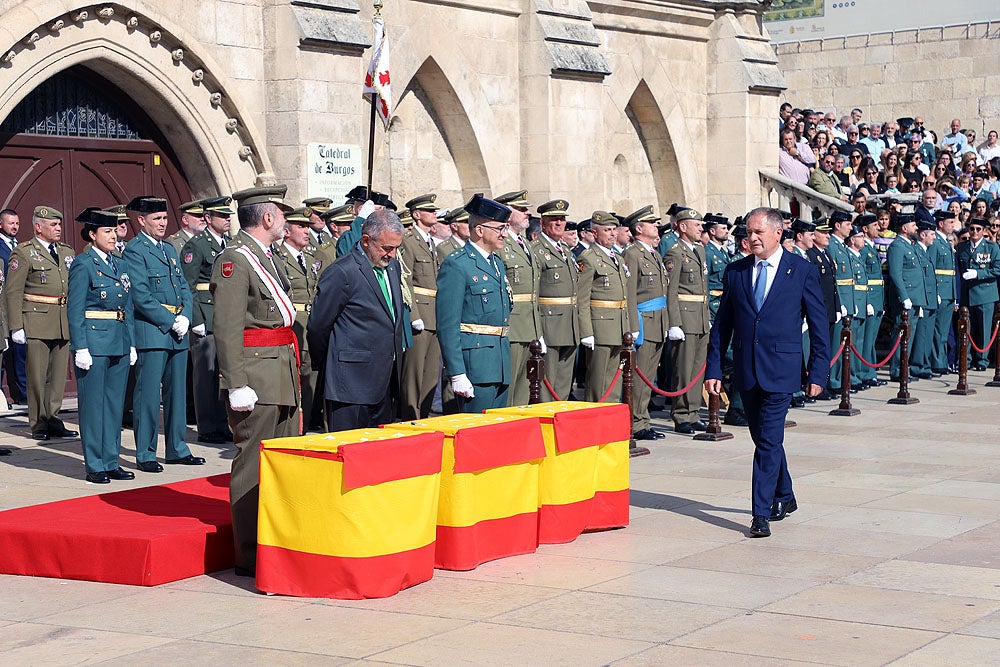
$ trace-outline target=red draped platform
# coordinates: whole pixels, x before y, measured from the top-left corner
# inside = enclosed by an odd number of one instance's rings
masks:
[[[0,512],[0,573],[52,577],[151,586],[228,568],[234,565],[233,538],[229,499],[229,474],[223,474],[194,480],[96,495]]]

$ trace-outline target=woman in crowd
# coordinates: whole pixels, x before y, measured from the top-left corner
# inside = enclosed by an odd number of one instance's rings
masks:
[[[824,129],[816,132],[811,141],[811,145],[817,158],[817,160],[827,154],[830,144],[829,134]]]
[[[871,158],[866,158],[863,162],[862,180],[855,189],[855,192],[862,189],[869,197],[884,192],[884,188],[879,185],[879,172]]]
[[[939,152],[935,165],[942,164],[945,168],[953,177],[957,177],[959,173],[957,166],[954,162],[952,152],[945,150]]]
[[[988,203],[985,199],[977,198],[971,203],[971,217],[985,219],[983,220],[988,220],[990,216]]]
[[[112,480],[131,480],[135,474],[122,469],[119,463],[122,418],[129,368],[136,360],[130,283],[123,261],[112,254],[116,247],[118,216],[112,211],[92,211],[80,234],[91,246],[73,260],[69,272],[67,305],[70,336],[70,348],[73,353],[78,390],[79,416],[87,483],[106,484]]]
[[[894,151],[889,151],[883,159],[883,172],[880,176],[879,184],[883,187],[887,187],[887,177],[891,174],[896,176],[897,185],[903,181],[899,157]]]
[[[903,182],[909,182],[914,181],[919,184],[922,182],[924,174],[920,168],[922,165],[922,155],[918,152],[908,152],[902,170]],[[905,191],[910,192],[908,186]]]
[[[977,164],[977,157],[975,153],[966,153],[961,158],[959,170],[961,174],[967,175],[971,177],[972,173],[976,170]]]

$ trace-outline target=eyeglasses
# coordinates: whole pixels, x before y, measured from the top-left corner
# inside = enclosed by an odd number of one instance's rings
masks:
[[[846,134],[851,135],[855,135],[859,133],[856,131],[850,131]]]
[[[868,170],[864,173],[867,175],[877,175],[879,171],[875,170]]]
[[[484,224],[479,226],[493,230],[499,234],[504,233],[507,229],[509,225],[508,224],[492,225],[486,225]]]
[[[859,154],[851,154],[850,157],[852,159],[861,159],[862,156]]]

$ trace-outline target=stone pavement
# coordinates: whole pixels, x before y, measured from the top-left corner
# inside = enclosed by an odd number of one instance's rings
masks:
[[[863,414],[852,418],[826,416],[832,401],[791,412],[798,425],[785,437],[800,510],[772,527],[771,539],[747,538],[751,444],[744,428],[730,442],[704,443],[673,435],[651,444],[652,455],[632,460],[632,524],[626,529],[586,535],[567,545],[541,546],[536,554],[496,561],[464,573],[437,571],[433,580],[384,600],[346,601],[268,597],[253,592],[250,582],[226,571],[152,588],[9,576],[0,577],[0,653],[5,664],[146,663],[200,663],[346,664],[356,661],[420,665],[480,664],[767,665],[810,664],[857,665],[983,665],[1000,663],[1000,455],[996,407],[1000,390],[982,386],[993,372],[972,374],[975,397],[947,396],[947,383],[928,379],[911,386],[919,405],[890,407],[883,401],[896,393],[887,386],[854,397]],[[6,508],[106,491],[83,483],[78,441],[35,443],[25,438],[24,416],[0,419],[1,444],[18,450],[0,460],[0,507]],[[110,486],[119,489],[226,471],[230,454],[223,448],[191,446],[210,461],[203,469],[175,468]]]

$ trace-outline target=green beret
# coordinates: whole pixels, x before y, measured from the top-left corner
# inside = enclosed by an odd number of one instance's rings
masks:
[[[33,212],[35,217],[45,219],[54,219],[63,220],[63,214],[51,206],[43,206],[36,206]]]

